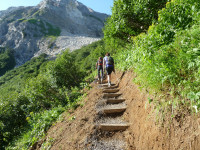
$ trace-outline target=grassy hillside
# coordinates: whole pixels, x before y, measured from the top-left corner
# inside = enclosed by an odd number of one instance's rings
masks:
[[[185,109],[185,105],[192,110],[198,111],[200,107],[200,49],[199,44],[200,40],[199,36],[200,30],[200,4],[198,0],[174,0],[167,2],[165,6],[159,10],[148,14],[159,17],[153,17],[148,29],[141,31],[136,32],[137,26],[129,26],[130,30],[125,31],[129,34],[124,35],[123,39],[122,39],[116,35],[125,33],[123,30],[117,30],[118,28],[122,29],[126,29],[128,24],[124,24],[124,21],[132,19],[133,20],[138,18],[137,14],[141,15],[139,11],[133,10],[132,14],[134,18],[130,18],[128,14],[125,14],[126,8],[116,12],[117,8],[123,6],[123,8],[127,5],[126,2],[119,0],[115,0],[112,16],[108,21],[104,31],[106,44],[108,48],[116,48],[115,55],[118,63],[117,67],[122,70],[128,70],[130,69],[137,73],[137,78],[134,80],[143,87],[147,87],[151,92],[160,93],[166,99],[170,96],[171,98],[166,101],[160,102],[161,104],[166,103],[174,109],[178,109],[183,106]],[[141,8],[147,11],[155,9],[146,4],[147,1],[142,2],[137,0],[133,2],[129,1],[130,6],[135,7],[141,4]],[[118,41],[123,42],[123,47],[117,49]],[[140,29],[144,27],[135,21],[135,24],[140,25]],[[162,6],[162,1],[158,1],[158,5]],[[142,20],[149,16],[142,15]],[[147,2],[149,4],[155,0],[151,0]],[[162,107],[160,111],[164,111]]]
[[[104,55],[104,45],[103,41],[99,41],[71,53],[67,50],[57,57],[57,59],[53,61],[49,61],[45,54],[42,55],[29,61],[23,65],[7,72],[4,76],[0,77],[0,103],[1,101],[0,110],[0,149],[17,149],[22,148],[27,149],[45,135],[45,132],[63,111],[75,107],[85,93],[79,92],[88,84],[84,81],[95,77],[91,73],[95,68],[95,64],[98,57]]]
[[[34,144],[34,140],[42,136],[37,136],[38,133],[48,128],[52,121],[54,121],[60,113],[61,114],[65,109],[63,107],[70,105],[82,94],[78,92],[78,88],[74,88],[77,86],[81,88],[80,83],[83,78],[82,74],[74,64],[74,61],[67,51],[61,55],[54,61],[47,61],[46,55],[42,55],[37,58],[35,58],[21,66],[10,71],[0,78],[0,91],[1,89],[0,98],[0,141],[1,149],[5,149],[5,146],[22,133],[27,129],[31,134],[22,145],[24,145],[24,149]],[[44,120],[40,123],[45,123],[41,130],[39,125],[36,131],[36,123],[38,126],[38,121],[40,122],[40,117],[47,117],[47,120]],[[52,117],[51,111],[55,112],[56,116]]]
[[[19,133],[21,125],[25,124],[25,115],[21,108],[23,104],[19,100],[18,98],[25,87],[27,79],[38,75],[40,66],[46,61],[45,57],[47,56],[43,55],[41,57],[35,58],[21,66],[12,70],[7,72],[6,74],[1,77],[0,78],[0,104],[1,102],[0,109],[0,144],[2,149],[10,140],[11,140],[13,136]]]

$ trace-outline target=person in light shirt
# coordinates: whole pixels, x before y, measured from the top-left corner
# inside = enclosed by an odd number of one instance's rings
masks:
[[[110,88],[111,84],[111,73],[114,72],[115,72],[114,63],[114,59],[109,55],[111,54],[107,52],[103,60],[103,65],[104,67],[102,68],[106,69],[107,77],[108,85]]]

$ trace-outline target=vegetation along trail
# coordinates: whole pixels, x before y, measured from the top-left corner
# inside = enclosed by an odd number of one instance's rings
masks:
[[[17,149],[36,149],[91,150],[112,149],[129,150],[200,150],[200,35],[200,5],[199,0],[114,0],[112,14],[106,19],[103,30],[102,39],[72,52],[68,50],[64,51],[53,60],[49,60],[48,56],[44,54],[34,58],[22,65],[13,69],[16,64],[13,51],[6,48],[1,48],[0,59],[1,68],[0,87],[0,149],[4,150]],[[116,74],[112,74],[112,85],[110,89],[104,84],[98,84],[95,79],[97,72],[94,68],[98,57],[104,57],[108,51],[115,61]],[[19,23],[30,24],[22,18],[16,21],[8,18],[8,22],[14,25]],[[99,23],[99,19],[86,15]],[[42,11],[32,16],[40,17]],[[35,18],[28,20],[37,23]],[[54,3],[69,0],[62,0]]]
[[[110,108],[127,108],[124,112],[116,114],[105,114],[98,111],[107,109],[106,108],[103,98],[104,93],[103,92],[102,85],[97,84],[94,82],[91,84],[92,88],[88,93],[87,97],[83,100],[84,104],[79,106],[76,110],[65,113],[65,119],[50,128],[46,137],[45,140],[52,142],[51,150],[62,149],[105,149],[112,150],[110,149],[139,150],[146,150],[153,149],[157,150],[180,149],[191,149],[198,150],[200,146],[198,141],[200,140],[199,130],[200,120],[196,117],[192,117],[188,114],[185,114],[185,119],[181,120],[178,115],[169,121],[163,124],[158,122],[157,113],[154,109],[155,105],[153,103],[149,104],[149,98],[155,99],[145,90],[141,91],[139,86],[134,84],[130,81],[135,74],[132,72],[117,72],[113,77],[116,84],[119,83],[118,87],[119,91],[116,93],[122,93],[121,97],[116,98],[118,99],[125,100],[121,106],[117,103],[115,107],[110,106]],[[113,125],[112,128],[103,126],[103,124],[118,125],[115,129]],[[123,125],[120,127],[126,127],[120,129],[119,125]],[[125,126],[128,125],[128,128]]]

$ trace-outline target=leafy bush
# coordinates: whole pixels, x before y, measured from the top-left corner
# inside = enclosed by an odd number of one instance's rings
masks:
[[[71,55],[70,56],[68,51],[66,51],[57,57],[57,58],[54,63],[49,63],[48,68],[50,74],[55,81],[56,85],[59,87],[65,87],[69,89],[72,87],[77,86],[78,86],[81,81],[83,77],[83,73],[78,69],[75,63],[75,60]]]
[[[140,84],[140,85],[149,87],[153,90],[157,90],[157,92],[165,91],[171,94],[175,98],[184,101],[190,100],[193,106],[198,110],[200,107],[199,95],[200,89],[199,84],[200,86],[199,65],[200,65],[199,58],[200,54],[199,50],[199,44],[200,40],[198,36],[200,31],[200,3],[196,0],[187,0],[183,2],[182,0],[172,0],[171,2],[167,2],[166,7],[159,11],[158,12],[158,19],[157,23],[153,23],[149,28],[147,34],[143,33],[137,36],[131,38],[132,42],[127,44],[123,50],[118,49],[118,53],[115,55],[118,63],[117,66],[122,69],[133,69],[137,74],[137,80]]]
[[[13,69],[16,64],[15,59],[13,54],[14,53],[10,51],[12,50],[0,48],[0,76],[4,75],[7,71]]]
[[[44,76],[40,74],[35,78],[33,78],[28,81],[22,94],[27,98],[28,102],[28,104],[27,105],[23,107],[24,111],[29,112],[35,112],[39,111],[43,109],[44,110],[59,106],[60,105],[65,106],[67,103],[66,99],[64,94],[60,92],[58,88],[51,84],[47,77]]]
[[[176,32],[179,30],[183,30],[188,28],[190,27],[197,22],[199,15],[199,13],[200,5],[198,0],[187,0],[183,2],[182,0],[172,0],[172,1],[167,3],[165,8],[158,12],[159,16],[158,20],[158,24],[155,29],[156,33],[161,35],[161,39],[159,42],[164,44],[172,41]]]
[[[22,137],[18,140],[14,140],[16,141],[5,149],[28,149],[31,147],[33,147],[36,142],[40,139],[44,137],[47,130],[49,129],[53,122],[55,122],[61,114],[61,113],[65,111],[65,108],[61,107],[59,107],[51,110],[47,110],[43,112],[39,113],[37,113],[31,112],[29,116],[29,117],[26,118],[28,129],[31,129],[27,132],[24,132]]]
[[[26,116],[22,108],[22,107],[26,102],[26,98],[22,98],[18,99],[18,95],[12,95],[12,97],[9,97],[3,101],[1,101],[0,114],[0,141],[1,145],[0,148],[3,149],[5,145],[9,143],[13,138],[13,136],[14,136],[20,133],[21,127],[21,126],[26,124],[26,119],[25,121]]]
[[[137,35],[142,32],[147,30],[150,24],[151,25],[153,21],[153,20],[157,19],[158,13],[157,15],[157,11],[164,7],[166,2],[169,0],[159,0],[161,1],[153,0],[133,0],[135,1],[129,0],[124,0],[126,1],[120,0],[114,0],[114,5],[112,9],[112,14],[110,18],[108,18],[104,31],[104,37],[106,41],[106,42],[110,42],[110,38],[118,38],[123,40],[127,42],[131,36],[133,36]]]

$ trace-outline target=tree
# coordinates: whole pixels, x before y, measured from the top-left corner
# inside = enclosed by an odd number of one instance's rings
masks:
[[[5,74],[6,71],[13,69],[16,64],[13,52],[11,50],[7,49],[0,49],[0,76]]]
[[[168,0],[158,0],[160,1],[154,0],[114,0],[114,5],[112,9],[112,14],[110,18],[108,18],[104,29],[104,33],[105,39],[109,39],[114,38],[121,39],[126,42],[128,41],[131,36],[135,36],[147,30],[148,28],[152,23],[152,22],[158,18],[158,10],[159,10],[164,7],[167,1],[170,1]]]
[[[82,72],[80,72],[77,66],[76,66],[74,58],[70,55],[69,54],[68,50],[64,52],[62,53],[64,54],[59,55],[55,62],[49,64],[49,69],[50,73],[55,81],[57,86],[61,87],[65,87],[70,89],[70,88],[74,86],[78,86],[80,82],[81,81],[83,76],[82,77]]]

